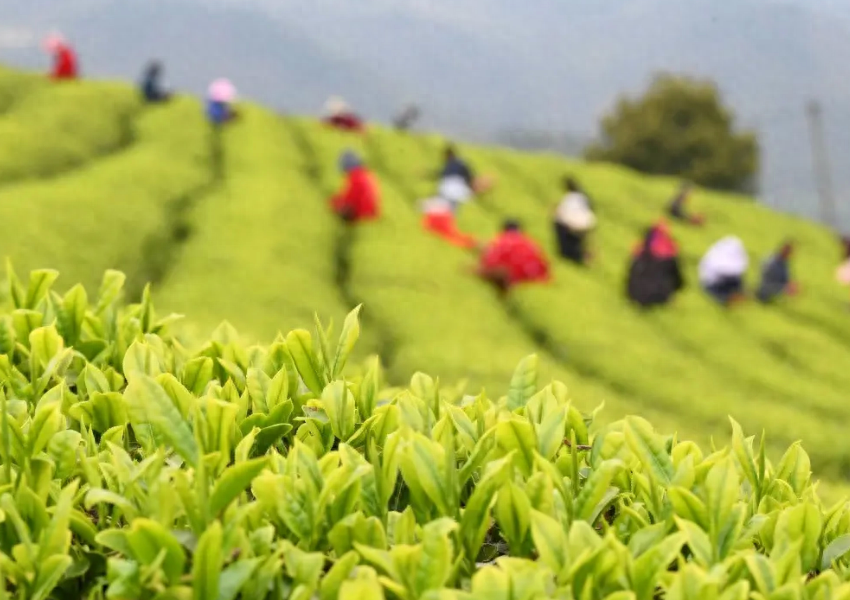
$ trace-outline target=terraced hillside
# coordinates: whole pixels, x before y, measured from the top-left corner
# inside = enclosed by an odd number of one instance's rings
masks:
[[[579,408],[589,412],[604,401],[603,421],[637,412],[660,427],[703,440],[727,432],[730,413],[749,431],[767,428],[776,449],[803,438],[818,472],[839,488],[850,474],[850,446],[843,443],[850,416],[850,320],[846,292],[832,282],[837,255],[834,238],[821,227],[769,211],[743,198],[700,192],[694,206],[709,215],[705,229],[674,228],[687,259],[691,285],[671,308],[648,314],[635,310],[621,297],[627,257],[643,228],[656,218],[677,184],[672,180],[645,178],[614,166],[573,163],[559,157],[474,147],[464,149],[477,168],[498,177],[498,187],[478,204],[463,209],[460,226],[484,238],[494,234],[505,216],[519,217],[543,246],[552,247],[549,214],[559,195],[558,183],[565,173],[576,174],[597,202],[601,224],[595,239],[598,261],[588,270],[557,263],[551,285],[520,289],[504,302],[467,273],[475,258],[420,232],[416,201],[433,191],[423,174],[436,166],[443,141],[434,136],[403,135],[376,127],[363,139],[333,132],[308,119],[282,117],[257,107],[245,107],[243,119],[216,136],[207,129],[196,101],[181,98],[164,107],[142,107],[131,88],[110,84],[49,85],[27,75],[0,70],[0,250],[21,270],[46,266],[61,270],[64,282],[85,281],[92,293],[105,267],[127,271],[130,293],[138,296],[150,280],[159,306],[193,315],[183,328],[188,345],[227,319],[247,339],[270,341],[279,330],[311,325],[314,311],[339,323],[350,307],[364,303],[361,357],[380,351],[390,378],[401,383],[419,368],[440,376],[445,385],[466,385],[467,392],[501,394],[518,359],[536,352],[545,376],[568,381]],[[697,259],[717,237],[734,232],[746,240],[755,267],[787,235],[800,242],[795,266],[803,296],[769,308],[753,305],[726,312],[714,306],[693,286]],[[376,172],[383,190],[383,219],[351,231],[340,226],[326,208],[326,198],[342,182],[335,166],[338,153],[347,146],[361,151]]]

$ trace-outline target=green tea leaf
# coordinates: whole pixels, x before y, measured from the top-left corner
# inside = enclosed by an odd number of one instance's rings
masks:
[[[196,396],[202,395],[208,383],[213,379],[214,371],[214,364],[211,358],[202,356],[194,358],[187,362],[183,368],[182,382],[185,387]]]
[[[57,315],[57,324],[66,344],[70,346],[75,345],[80,336],[88,307],[88,300],[86,292],[83,286],[78,284],[71,289],[63,298],[60,309]]]
[[[532,508],[530,500],[523,490],[513,482],[508,482],[499,491],[495,509],[495,516],[502,534],[509,543],[512,553],[517,554],[521,552],[522,544],[530,528],[530,516]]]
[[[360,333],[360,328],[359,315],[362,305],[360,305],[350,312],[345,319],[331,367],[331,378],[335,379],[340,376],[351,353],[358,340]]]
[[[95,310],[96,314],[101,314],[109,307],[114,304],[120,295],[126,279],[125,273],[113,270],[107,270],[104,275],[101,284],[98,295],[98,301]]]
[[[219,591],[217,600],[236,600],[240,592],[253,575],[262,561],[261,557],[249,559],[239,560],[229,565],[221,571],[218,586]]]
[[[58,271],[46,269],[35,270],[30,273],[29,285],[25,302],[25,308],[30,309],[36,309],[38,305],[47,295],[53,284],[59,275]]]
[[[804,490],[811,478],[811,463],[808,455],[802,448],[799,443],[794,443],[783,456],[777,468],[775,478],[786,481],[792,488],[798,497],[802,496]]]
[[[222,511],[246,489],[257,475],[264,469],[267,463],[267,459],[263,457],[231,466],[224,471],[215,485],[209,501],[209,507],[211,514],[216,515]]]
[[[211,523],[200,538],[193,557],[192,578],[192,586],[195,600],[207,600],[219,597],[219,579],[223,556],[223,535],[220,523],[216,520]]]
[[[575,500],[574,509],[574,518],[588,521],[592,526],[601,511],[600,505],[605,500],[612,481],[625,466],[620,460],[609,460],[601,463],[593,470]]]
[[[322,579],[320,590],[320,600],[336,600],[339,594],[340,589],[343,583],[349,578],[359,561],[359,556],[356,551],[351,551],[338,558],[334,565]]]
[[[560,523],[548,515],[532,510],[531,515],[531,530],[534,543],[541,561],[555,573],[559,573],[564,566],[569,564],[569,545],[567,537]]]
[[[844,534],[836,538],[829,543],[823,551],[820,569],[823,571],[833,566],[833,563],[845,557],[850,551],[850,534]]]
[[[508,395],[507,408],[512,411],[525,406],[528,401],[537,392],[538,363],[538,359],[537,355],[530,355],[522,360],[517,367],[512,377]]]
[[[526,476],[530,476],[534,462],[534,457],[537,446],[533,426],[527,420],[516,417],[496,424],[496,444],[505,453],[516,451],[515,458],[517,466]]]
[[[660,440],[646,421],[637,417],[628,417],[625,421],[624,431],[626,436],[627,443],[646,469],[660,485],[668,487],[675,476],[675,469],[671,459]]]
[[[123,360],[123,373],[127,380],[132,383],[134,379],[143,377],[156,378],[162,371],[159,362],[152,348],[147,344],[134,341],[127,350]]]
[[[353,396],[344,381],[335,381],[325,388],[321,396],[322,406],[328,418],[335,437],[342,441],[348,440],[354,432],[356,427],[355,418],[355,401]]]
[[[47,600],[52,592],[60,582],[63,576],[73,563],[72,557],[65,555],[53,555],[38,564],[37,576],[32,586],[32,593],[29,595],[28,600]]]
[[[132,550],[132,557],[144,566],[151,566],[157,561],[161,553],[165,553],[160,567],[171,584],[177,583],[183,572],[186,559],[183,549],[179,542],[167,529],[158,522],[145,518],[138,518],[133,521],[127,536],[127,542]]]
[[[307,330],[296,330],[289,333],[286,338],[287,347],[304,384],[317,396],[321,394],[325,383],[323,374],[313,349],[313,339]]]
[[[160,385],[149,376],[137,372],[126,389],[124,396],[128,406],[129,418],[134,427],[143,427],[147,425],[153,427],[159,437],[165,440],[191,465],[198,466],[199,450],[191,429]]]

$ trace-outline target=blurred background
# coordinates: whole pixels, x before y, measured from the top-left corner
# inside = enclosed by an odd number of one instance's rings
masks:
[[[653,0],[466,0],[460,3],[429,0],[107,0],[27,0],[0,4],[0,50],[5,61],[17,66],[44,68],[46,59],[36,43],[47,30],[59,29],[77,44],[86,77],[138,78],[141,64],[155,56],[167,63],[169,80],[175,87],[201,92],[213,77],[237,74],[241,93],[266,105],[300,113],[318,111],[330,91],[344,90],[348,99],[368,116],[388,121],[400,105],[414,101],[425,110],[424,126],[475,141],[502,143],[524,148],[550,148],[576,155],[598,135],[598,121],[623,93],[640,93],[658,71],[679,72],[715,81],[742,127],[757,130],[762,152],[760,172],[752,187],[764,203],[781,210],[818,218],[818,183],[813,167],[810,103],[818,103],[826,153],[818,172],[828,174],[841,228],[850,226],[850,62],[850,3],[843,0]]]

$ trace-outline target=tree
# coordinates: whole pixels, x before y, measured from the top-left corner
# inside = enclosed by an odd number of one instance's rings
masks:
[[[747,131],[735,132],[734,114],[723,105],[718,89],[712,82],[665,74],[657,76],[644,96],[638,99],[621,98],[612,113],[602,119],[602,142],[587,148],[586,155],[589,159],[619,163],[645,173],[678,176],[710,188],[740,191],[749,190],[759,165],[759,148],[755,134]]]

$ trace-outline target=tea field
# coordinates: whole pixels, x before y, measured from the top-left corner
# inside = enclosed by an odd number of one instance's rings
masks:
[[[176,329],[184,347],[200,345],[225,318],[247,342],[270,343],[279,331],[312,326],[315,313],[340,325],[350,309],[362,303],[363,332],[353,359],[380,354],[388,381],[405,386],[414,372],[426,370],[450,389],[504,394],[517,361],[536,352],[541,381],[563,380],[576,406],[588,413],[604,403],[597,421],[607,423],[637,413],[660,429],[703,442],[728,436],[730,414],[749,432],[768,431],[769,457],[802,439],[827,492],[843,491],[850,472],[850,444],[846,443],[850,414],[850,297],[832,278],[839,256],[835,238],[823,227],[760,207],[748,198],[698,191],[692,206],[709,217],[703,229],[672,226],[686,256],[688,289],[670,308],[648,314],[634,309],[622,298],[628,255],[647,225],[657,218],[678,185],[673,179],[643,177],[616,166],[579,163],[555,156],[470,146],[462,148],[478,171],[496,176],[497,188],[461,213],[460,227],[483,238],[494,235],[505,216],[518,217],[545,248],[554,250],[549,214],[560,196],[559,182],[566,173],[576,175],[596,202],[601,223],[593,242],[598,259],[586,270],[555,262],[552,284],[520,289],[504,302],[469,274],[475,258],[421,232],[417,201],[434,191],[425,173],[436,169],[444,140],[432,135],[402,134],[375,126],[363,139],[331,131],[311,119],[281,116],[257,106],[244,105],[241,119],[215,137],[207,128],[198,102],[182,97],[165,106],[143,107],[129,86],[107,83],[74,83],[55,86],[14,71],[0,70],[0,254],[9,258],[19,273],[42,267],[59,270],[58,290],[82,282],[93,298],[105,269],[116,268],[127,273],[127,295],[137,301],[148,281],[159,309],[189,315]],[[799,242],[793,270],[803,289],[800,297],[769,307],[749,304],[728,312],[715,306],[696,288],[696,262],[713,241],[732,232],[744,239],[750,251],[754,283],[759,262],[787,236]],[[358,149],[377,174],[383,192],[382,219],[349,232],[327,211],[326,198],[342,183],[335,161],[342,148]]]

